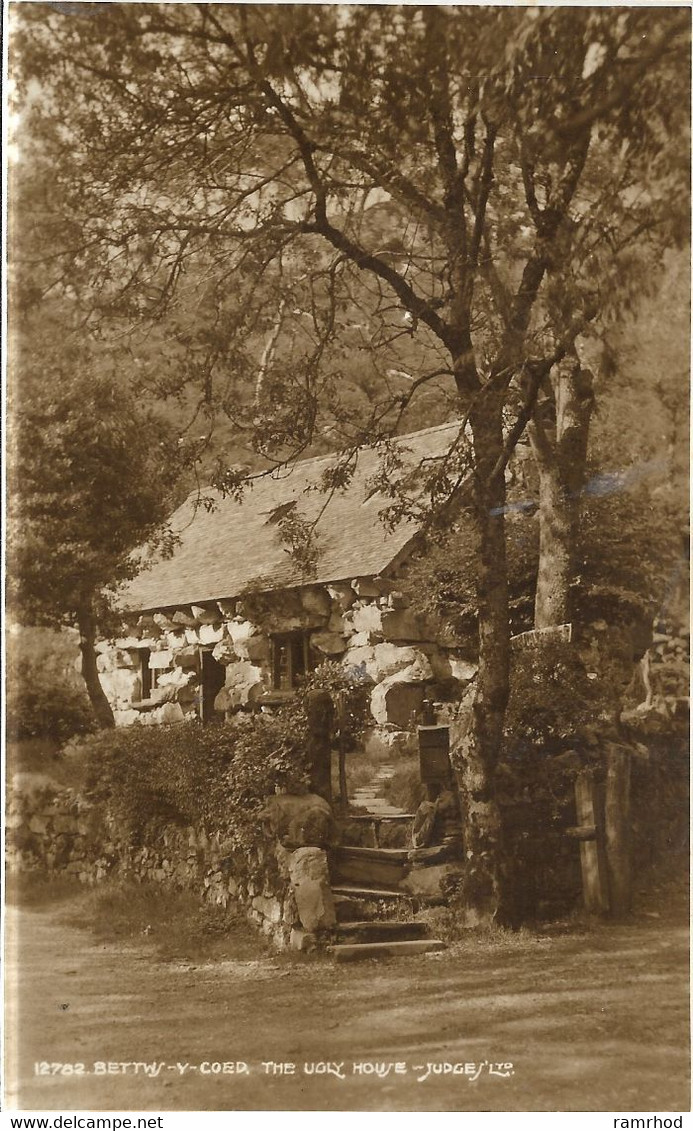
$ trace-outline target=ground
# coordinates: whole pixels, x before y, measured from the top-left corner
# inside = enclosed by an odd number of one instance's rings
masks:
[[[231,957],[210,962],[163,961],[145,935],[135,943],[99,941],[65,912],[69,901],[7,908],[8,973],[7,1106],[24,1110],[156,1111],[235,1110],[466,1111],[688,1111],[688,942],[684,895],[680,889],[676,906],[667,898],[618,925],[572,923],[539,931],[467,939],[436,955],[338,966],[328,959],[269,955],[248,960]],[[294,1063],[292,1075],[266,1073],[261,1062]],[[393,1065],[382,1077],[355,1065]],[[134,1061],[162,1067],[151,1077]],[[227,1065],[226,1071],[205,1073],[208,1064]],[[54,1065],[84,1065],[72,1071]],[[249,1067],[236,1073],[239,1060]]]

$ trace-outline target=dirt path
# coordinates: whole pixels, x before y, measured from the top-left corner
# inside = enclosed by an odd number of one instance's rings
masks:
[[[327,960],[267,959],[253,963],[223,962],[195,967],[157,962],[148,946],[98,945],[88,932],[65,925],[56,907],[7,912],[8,956],[19,972],[8,977],[10,1012],[7,1027],[9,1106],[27,1110],[198,1110],[689,1111],[687,1035],[687,934],[683,922],[641,918],[624,927],[601,928],[588,933],[460,946],[442,954],[388,962],[370,960],[356,966],[336,966]],[[40,1075],[40,1062],[84,1065],[84,1075]],[[355,1063],[403,1064],[380,1078],[354,1069]],[[295,1063],[293,1075],[265,1074],[261,1061]],[[339,1072],[307,1074],[303,1066],[330,1061]],[[427,1063],[461,1065],[456,1072],[427,1072]],[[152,1077],[135,1062],[163,1065]],[[235,1068],[205,1074],[206,1062]],[[112,1062],[118,1074],[102,1073],[99,1062]],[[235,1074],[236,1061],[245,1062],[250,1071]]]

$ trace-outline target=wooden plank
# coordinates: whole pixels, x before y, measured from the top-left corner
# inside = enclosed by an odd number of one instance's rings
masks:
[[[610,909],[613,916],[625,915],[630,911],[632,902],[632,887],[630,841],[630,795],[631,761],[629,751],[613,743],[608,746],[606,755],[607,771],[605,798],[605,842]]]
[[[529,630],[511,637],[510,642],[511,650],[516,651],[529,648],[540,648],[545,641],[557,639],[569,644],[572,639],[572,623],[566,623],[561,625]]]
[[[336,961],[351,961],[375,958],[392,958],[415,955],[447,949],[447,944],[439,939],[423,939],[419,940],[365,943],[339,944],[328,946],[327,953],[332,955]]]
[[[565,833],[567,836],[580,841],[586,841],[595,840],[597,835],[597,830],[595,825],[587,825],[585,826],[576,826],[566,828]]]
[[[584,908],[590,913],[603,914],[609,911],[608,887],[603,848],[597,835],[594,840],[580,840],[580,853],[583,889]],[[577,775],[575,783],[575,796],[578,827],[590,826],[598,829],[597,809],[594,779],[588,771],[583,771]]]
[[[366,900],[407,900],[412,901],[413,898],[411,894],[400,889],[388,889],[380,887],[369,887],[361,885],[348,883],[335,882],[332,883],[333,897],[345,896],[353,899]]]

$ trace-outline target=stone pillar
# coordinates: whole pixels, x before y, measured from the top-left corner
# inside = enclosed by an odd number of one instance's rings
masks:
[[[291,853],[288,863],[291,883],[301,924],[306,931],[329,930],[335,926],[336,918],[326,853],[323,849],[315,847],[302,847]]]

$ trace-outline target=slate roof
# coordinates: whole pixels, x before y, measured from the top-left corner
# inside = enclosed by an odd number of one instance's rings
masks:
[[[412,520],[401,521],[394,531],[388,531],[378,516],[393,501],[377,493],[368,497],[368,482],[379,467],[378,448],[363,448],[358,451],[357,469],[348,488],[332,495],[316,527],[320,552],[315,576],[304,577],[279,539],[277,525],[267,521],[271,512],[281,505],[296,500],[299,514],[311,521],[325,505],[326,495],[314,489],[325,470],[337,460],[335,455],[304,460],[252,482],[240,502],[206,488],[202,494],[217,500],[212,512],[199,505],[197,492],[193,493],[173,515],[169,523],[180,539],[172,557],[157,561],[127,584],[118,603],[124,611],[145,611],[238,596],[249,587],[264,590],[372,576],[382,574],[411,541],[418,528]],[[459,421],[401,436],[396,442],[407,464],[419,464],[424,458],[445,454],[460,431]]]

